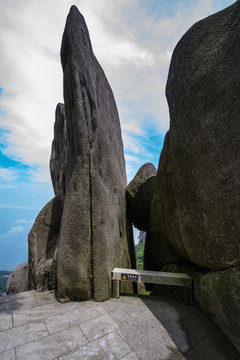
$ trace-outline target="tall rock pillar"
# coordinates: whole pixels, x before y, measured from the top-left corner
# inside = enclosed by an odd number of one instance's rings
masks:
[[[70,299],[88,299],[92,297],[97,301],[107,300],[111,295],[111,271],[113,267],[131,267],[134,263],[133,239],[127,236],[127,224],[125,200],[126,174],[120,125],[118,114],[113,94],[103,71],[93,53],[88,31],[83,17],[74,5],[68,16],[62,41],[61,58],[64,78],[65,126],[62,126],[67,143],[64,155],[64,168],[61,172],[64,200],[64,204],[60,231],[57,264],[57,297],[63,301]],[[58,140],[55,133],[54,143],[59,144]]]

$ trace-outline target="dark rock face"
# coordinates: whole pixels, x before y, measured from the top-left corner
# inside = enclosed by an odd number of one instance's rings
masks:
[[[6,293],[9,295],[22,292],[28,291],[28,264],[29,263],[25,262],[21,264],[9,275],[9,276],[6,287]]]
[[[175,194],[175,183],[176,179],[172,164],[171,153],[169,147],[169,139],[170,135],[168,131],[166,135],[163,149],[160,158],[157,176],[155,191],[150,212],[149,221],[149,227],[146,238],[144,256],[144,269],[160,270],[163,264],[168,263],[185,260],[188,260],[186,252],[181,241],[181,235],[179,227],[178,210]],[[151,286],[149,288],[150,291]]]
[[[131,254],[133,263],[134,251],[133,240],[127,238],[127,224],[125,200],[126,175],[120,126],[117,110],[112,92],[104,73],[93,53],[87,28],[83,17],[73,5],[68,16],[62,42],[61,57],[64,76],[65,117],[63,107],[59,105],[57,111],[55,133],[51,163],[51,171],[56,194],[64,195],[64,203],[59,240],[57,260],[57,295],[60,301],[71,299],[88,299],[92,297],[98,301],[107,300],[111,295],[111,270],[115,267],[132,267]]]
[[[239,217],[240,201],[240,129],[239,122],[240,100],[238,96],[240,89],[240,68],[239,63],[240,41],[240,2],[238,1],[226,9],[195,24],[183,37],[175,48],[169,72],[166,92],[170,110],[170,129],[166,136],[163,150],[160,159],[155,192],[150,214],[150,230],[147,235],[145,251],[145,268],[149,269],[192,273],[194,280],[195,303],[215,321],[240,352],[239,333],[240,314],[239,303],[240,227]],[[162,294],[163,288],[158,287],[154,289],[155,294]]]
[[[65,109],[64,104],[59,103],[56,108],[55,116],[54,133],[54,139],[52,143],[52,147],[50,163],[50,169],[52,182],[54,190],[56,196],[64,196],[65,192],[65,174],[64,170],[67,165],[66,163],[68,144],[66,126]]]
[[[240,1],[224,10],[197,23],[185,34],[176,47],[172,58],[166,90],[171,119],[170,130],[166,137],[163,151],[160,160],[157,183],[150,218],[150,230],[147,239],[146,267],[158,269],[164,264],[169,262],[189,260],[198,265],[215,270],[227,268],[240,264],[240,224],[239,219],[240,197],[240,129],[239,122],[240,100],[238,95],[240,91],[240,70],[239,63],[240,41]]]
[[[56,265],[57,257],[58,239],[61,220],[63,205],[62,197],[55,197],[43,208],[37,217],[33,226],[29,233],[28,239],[29,253],[29,290],[35,289],[39,291],[43,291],[49,289],[54,289],[56,284]]]
[[[38,216],[29,234],[29,289],[43,290],[56,288],[59,301],[67,301],[75,299],[88,299],[92,297],[97,301],[107,300],[111,295],[111,270],[115,267],[135,268],[135,255],[131,223],[127,216],[125,195],[126,175],[120,124],[113,94],[102,69],[95,58],[84,19],[74,5],[68,16],[62,42],[61,57],[64,76],[64,104],[57,104],[50,166],[52,181],[56,197],[45,206]],[[126,284],[124,291],[132,291],[132,284]]]
[[[147,231],[148,227],[148,221],[150,209],[154,193],[156,180],[156,175],[157,171],[154,165],[149,162],[141,167],[134,178],[129,184],[126,189],[127,199],[129,209],[131,217],[133,223],[136,228],[142,231]]]
[[[200,274],[194,283],[194,288],[196,303],[203,311],[209,315],[227,336],[229,339],[235,346],[240,354],[240,341],[239,337],[240,329],[240,280],[239,282],[240,270],[239,266],[222,271],[216,271],[205,274]]]

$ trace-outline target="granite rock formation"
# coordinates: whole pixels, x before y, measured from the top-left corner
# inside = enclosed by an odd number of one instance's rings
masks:
[[[85,20],[76,7],[72,6],[67,19],[62,41],[61,58],[64,77],[64,104],[58,104],[56,109],[50,168],[55,197],[43,209],[38,216],[32,229],[29,234],[29,289],[45,290],[55,288],[58,300],[62,302],[78,299],[84,300],[92,298],[96,301],[107,300],[111,295],[111,272],[114,267],[135,267],[135,254],[131,222],[127,216],[125,190],[127,183],[120,124],[113,94],[105,75],[93,52]],[[126,284],[124,291],[133,291],[133,284]]]
[[[153,198],[155,187],[156,179],[156,175],[157,171],[154,165],[149,162],[141,167],[137,173],[134,178],[128,185],[126,189],[127,198],[127,202],[131,218],[132,221],[135,227],[141,231],[147,231],[148,227],[148,221],[151,204]]]
[[[64,202],[60,229],[57,259],[57,295],[60,301],[65,301],[69,299],[88,299],[92,297],[97,301],[107,300],[111,295],[111,270],[115,267],[134,267],[134,249],[131,230],[127,221],[125,198],[126,174],[120,125],[117,110],[112,92],[104,73],[93,53],[88,31],[83,17],[74,5],[68,16],[62,41],[61,58],[64,77],[64,91],[65,111],[62,105],[58,105],[56,113],[55,135],[51,160],[51,172],[56,195],[63,196]]]
[[[150,232],[147,239],[149,255],[146,255],[146,265],[158,269],[165,263],[188,260],[201,266],[217,270],[240,264],[240,224],[239,220],[240,198],[240,130],[239,121],[240,99],[238,95],[240,91],[240,71],[239,62],[240,40],[240,5],[239,1],[224,10],[196,23],[183,37],[174,50],[170,67],[166,91],[170,112],[170,130],[166,137],[163,151],[160,159],[157,183],[150,218]]]
[[[51,153],[50,166],[51,178],[54,190],[56,196],[64,197],[65,193],[65,172],[68,148],[68,142],[66,124],[65,112],[65,108],[64,104],[59,103],[56,108],[55,116],[54,133],[54,139],[52,143],[52,149]]]
[[[181,240],[180,229],[178,225],[178,208],[175,196],[175,183],[176,179],[172,164],[171,152],[169,150],[169,131],[166,135],[162,152],[160,158],[154,195],[150,211],[149,220],[149,226],[146,238],[144,254],[144,268],[159,271],[164,264],[184,260],[188,260],[186,252]],[[152,287],[151,285],[147,287],[150,291]]]
[[[194,273],[195,302],[203,311],[207,312],[226,334],[240,352],[239,335],[239,278],[240,252],[240,224],[239,220],[240,198],[240,129],[239,122],[240,100],[238,95],[240,91],[240,71],[239,62],[240,40],[240,2],[238,1],[231,6],[193,25],[177,44],[172,57],[166,91],[170,112],[170,129],[166,136],[159,164],[156,187],[150,213],[150,227],[147,235],[145,251],[145,268],[154,270],[167,269],[173,263],[182,263],[191,270],[194,264],[200,267],[199,274]]]
[[[16,267],[16,269],[9,275],[6,287],[6,293],[9,295],[22,292],[28,291],[28,262],[25,262]]]
[[[58,239],[61,221],[63,206],[63,201],[61,197],[57,196],[50,201],[46,205],[40,212],[36,219],[34,224],[28,235],[28,242],[29,246],[28,250],[29,258],[29,290],[35,289],[39,291],[43,291],[49,289],[55,289],[56,283],[56,267],[58,243]]]
[[[240,267],[234,267],[220,271],[212,271],[205,274],[198,274],[198,275],[194,282],[194,289],[196,305],[211,317],[227,336],[234,345],[240,354],[240,337],[239,339],[240,330]]]

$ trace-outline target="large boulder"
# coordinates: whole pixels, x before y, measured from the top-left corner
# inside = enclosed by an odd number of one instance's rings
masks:
[[[57,194],[64,194],[64,203],[59,240],[57,259],[57,296],[60,301],[66,301],[70,299],[88,299],[92,297],[97,301],[107,300],[111,295],[111,270],[115,267],[123,267],[130,268],[134,265],[134,245],[126,215],[125,190],[127,183],[120,124],[113,94],[103,71],[93,53],[87,27],[83,17],[74,5],[68,16],[62,41],[61,58],[64,77],[64,87],[65,117],[63,113],[63,107],[59,108],[59,129],[55,134],[53,149],[55,153],[52,157],[52,165],[59,158],[59,178],[56,174],[56,169],[52,169],[52,176],[55,184],[54,188]],[[57,150],[61,152],[64,145],[64,153],[57,154]]]
[[[194,282],[195,301],[199,308],[209,315],[227,336],[234,345],[240,354],[240,340],[239,336],[240,332],[240,270],[238,266],[221,271],[213,271],[206,274],[202,274],[200,273]]]
[[[28,264],[29,263],[25,262],[15,268],[15,270],[9,275],[6,287],[6,293],[9,295],[18,293],[28,291]]]
[[[144,255],[144,268],[151,270],[160,270],[163,265],[167,263],[173,263],[177,261],[188,260],[188,257],[182,242],[178,219],[178,210],[177,201],[175,195],[175,182],[176,180],[172,163],[171,153],[169,150],[169,131],[166,135],[162,152],[160,158],[157,175],[155,191],[150,211],[149,222],[149,226],[146,237]],[[148,286],[149,291],[153,286]]]
[[[49,289],[54,289],[56,285],[56,267],[58,243],[58,239],[61,220],[63,205],[63,201],[61,197],[56,197],[49,201],[46,205],[40,212],[35,221],[33,226],[30,231],[28,236],[29,268],[29,290],[35,289],[39,291],[43,291]]]
[[[133,179],[128,185],[126,189],[127,198],[127,202],[129,209],[130,215],[133,223],[135,227],[141,231],[147,231],[148,227],[148,221],[150,209],[154,193],[156,180],[156,175],[157,171],[154,165],[149,162],[141,167]]]
[[[150,216],[150,229],[146,243],[146,267],[158,270],[165,263],[190,260],[195,264],[215,270],[223,269],[240,264],[240,223],[239,219],[240,197],[240,128],[239,123],[240,101],[240,67],[239,63],[240,41],[240,2],[238,1],[231,6],[195,24],[183,37],[174,50],[170,67],[166,91],[170,112],[170,130],[166,137],[159,164],[157,184]]]

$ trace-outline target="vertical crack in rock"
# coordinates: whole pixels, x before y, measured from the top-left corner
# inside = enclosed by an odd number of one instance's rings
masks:
[[[84,85],[82,84],[81,83],[82,98],[83,102],[83,106],[88,133],[89,151],[89,156],[88,160],[89,164],[89,212],[90,232],[91,254],[91,260],[90,258],[91,265],[90,282],[91,294],[94,294],[94,289],[93,276],[94,272],[93,265],[92,253],[93,243],[93,231],[92,210],[92,188],[91,167],[91,154],[93,146],[93,141],[92,122],[90,104],[88,94],[86,89]]]
[[[94,295],[94,284],[93,280],[94,272],[94,266],[92,254],[93,244],[93,222],[92,215],[93,217],[92,204],[92,174],[91,176],[92,170],[92,150],[94,146],[95,139],[96,123],[96,108],[94,104],[94,100],[92,99],[90,94],[85,85],[85,80],[80,78],[81,93],[82,97],[82,102],[84,114],[84,118],[86,122],[88,136],[89,150],[89,156],[88,160],[89,164],[89,212],[90,232],[91,254],[91,267],[90,282],[91,294]]]
[[[91,170],[91,153],[89,156],[89,179],[90,195],[89,199],[90,213],[90,229],[91,247],[91,280],[91,294],[94,294],[94,287],[93,276],[94,272],[93,263],[92,253],[93,243],[93,229],[92,212],[92,187]]]

